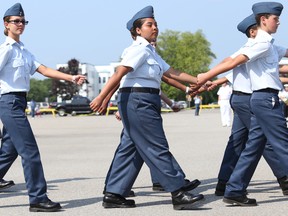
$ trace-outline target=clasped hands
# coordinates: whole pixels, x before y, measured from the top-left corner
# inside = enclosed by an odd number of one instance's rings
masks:
[[[188,94],[192,97],[193,97],[198,94],[204,91],[210,91],[216,88],[217,86],[217,84],[213,82],[208,80],[205,73],[199,73],[197,76],[197,83],[195,84],[191,84],[189,85],[189,89]]]

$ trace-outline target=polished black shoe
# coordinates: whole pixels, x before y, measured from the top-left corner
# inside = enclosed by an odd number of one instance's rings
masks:
[[[199,186],[202,183],[197,179],[196,179],[190,182],[190,180],[186,179],[185,180],[185,186],[183,186],[183,190],[188,191],[192,190]],[[155,191],[165,191],[165,190],[161,185],[160,183],[153,183],[152,190]]]
[[[277,179],[281,189],[282,189],[283,196],[284,195],[288,195],[288,179],[286,175],[285,177],[278,179]]]
[[[182,189],[185,191],[190,191],[198,187],[201,183],[198,179],[194,179],[196,180],[190,181],[188,179],[188,183],[186,179],[185,181],[186,183],[184,187],[183,185]]]
[[[243,196],[231,197],[225,197],[223,198],[223,202],[227,203],[228,204],[240,206],[257,206],[257,204],[256,199],[251,199],[246,196],[247,195],[241,195]]]
[[[103,198],[102,206],[105,208],[131,208],[136,207],[135,202],[134,200],[130,200],[126,199],[122,196],[117,194],[107,193],[106,192]]]
[[[161,185],[160,183],[153,183],[152,188],[153,191],[165,191],[165,190]]]
[[[194,195],[188,192],[184,191],[179,191],[179,192],[173,195],[172,196],[172,202],[174,210],[182,210],[194,208],[198,207],[201,202],[202,201],[204,200],[204,196],[202,194]]]
[[[226,183],[224,182],[219,181],[216,186],[215,193],[216,196],[224,196],[225,191],[226,187]],[[247,196],[248,194],[247,190],[246,189],[244,192]]]
[[[30,205],[29,211],[32,212],[54,212],[58,211],[62,208],[60,204],[61,203],[57,203],[50,200],[47,201],[47,202],[32,204],[30,204]]]
[[[216,196],[224,196],[226,185],[226,183],[219,181],[218,182],[216,186],[215,193]]]
[[[0,190],[8,188],[14,185],[15,185],[14,181],[6,181],[3,179],[1,180],[0,181]]]
[[[124,197],[135,197],[136,196],[134,191],[132,189],[127,196]],[[104,187],[103,193],[105,196],[106,191],[106,187]]]

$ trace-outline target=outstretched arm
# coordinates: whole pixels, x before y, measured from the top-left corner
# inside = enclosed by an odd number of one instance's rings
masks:
[[[176,80],[180,82],[185,82],[190,84],[194,84],[195,85],[194,90],[196,90],[200,88],[202,86],[198,85],[197,84],[197,78],[188,74],[187,73],[176,70],[170,67],[163,75],[169,78]]]
[[[84,75],[74,75],[66,74],[48,67],[44,66],[45,65],[40,65],[37,69],[37,71],[43,75],[43,76],[51,78],[60,80],[64,80],[72,82],[77,84],[80,85],[83,83],[86,78]]]
[[[207,72],[205,73],[198,74],[197,78],[198,80],[198,84],[203,84],[207,81],[215,77],[220,74],[228,71],[232,69],[233,69],[239,65],[246,63],[249,60],[247,56],[242,54],[239,55],[232,59],[232,58],[226,60],[217,65],[213,68]]]
[[[173,111],[176,112],[180,111],[180,107],[175,103],[173,103],[161,90],[161,99],[169,106],[170,106]]]

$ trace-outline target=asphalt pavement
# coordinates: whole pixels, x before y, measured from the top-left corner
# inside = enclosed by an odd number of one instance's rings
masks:
[[[231,128],[221,126],[219,109],[201,110],[200,116],[194,116],[194,110],[185,110],[178,113],[166,113],[162,115],[165,130],[171,151],[185,172],[187,178],[191,180],[198,178],[203,183],[192,193],[202,193],[205,197],[203,205],[194,210],[177,211],[173,210],[170,193],[152,191],[152,186],[149,169],[144,165],[133,187],[136,194],[135,200],[137,207],[132,209],[103,209],[102,204],[102,194],[105,176],[118,143],[122,125],[113,115],[105,116],[80,116],[54,117],[47,115],[33,119],[29,117],[30,122],[34,131],[39,146],[46,179],[48,184],[48,192],[49,198],[62,204],[63,210],[55,213],[30,213],[27,194],[20,157],[18,158],[5,176],[5,180],[14,180],[16,185],[0,193],[0,216],[20,215],[22,216],[31,215],[88,216],[92,215],[109,216],[119,215],[132,216],[151,215],[156,216],[161,215],[192,215],[196,216],[215,215],[219,216],[268,215],[287,215],[287,197],[284,197],[270,169],[262,158],[248,188],[249,197],[257,199],[258,207],[236,207],[226,206],[221,197],[215,197],[214,192],[219,168]]]

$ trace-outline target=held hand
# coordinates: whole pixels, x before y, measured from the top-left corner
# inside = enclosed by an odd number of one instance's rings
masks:
[[[121,121],[122,120],[120,114],[118,110],[115,114],[116,119],[119,121]]]
[[[216,83],[212,82],[213,83],[209,86],[208,86],[207,90],[210,91],[215,89],[218,85]]]
[[[200,86],[197,82],[197,84],[189,84],[189,89],[188,94],[190,94],[190,92],[194,92],[198,90],[201,86],[201,84]]]
[[[174,112],[179,112],[180,110],[180,108],[178,104],[176,104],[171,107],[171,108],[173,111]]]
[[[72,76],[72,82],[78,85],[84,84],[82,83],[86,80],[86,76],[80,75],[76,75]]]
[[[197,84],[202,85],[210,79],[207,79],[206,73],[199,73],[197,76]]]
[[[106,109],[107,109],[106,104],[104,105],[102,100],[99,98],[97,97],[93,99],[90,104],[90,108],[95,112],[97,112],[101,114],[105,113]]]
[[[197,90],[198,91],[190,92],[189,94],[192,98],[196,96],[196,95],[202,93],[200,92]]]

